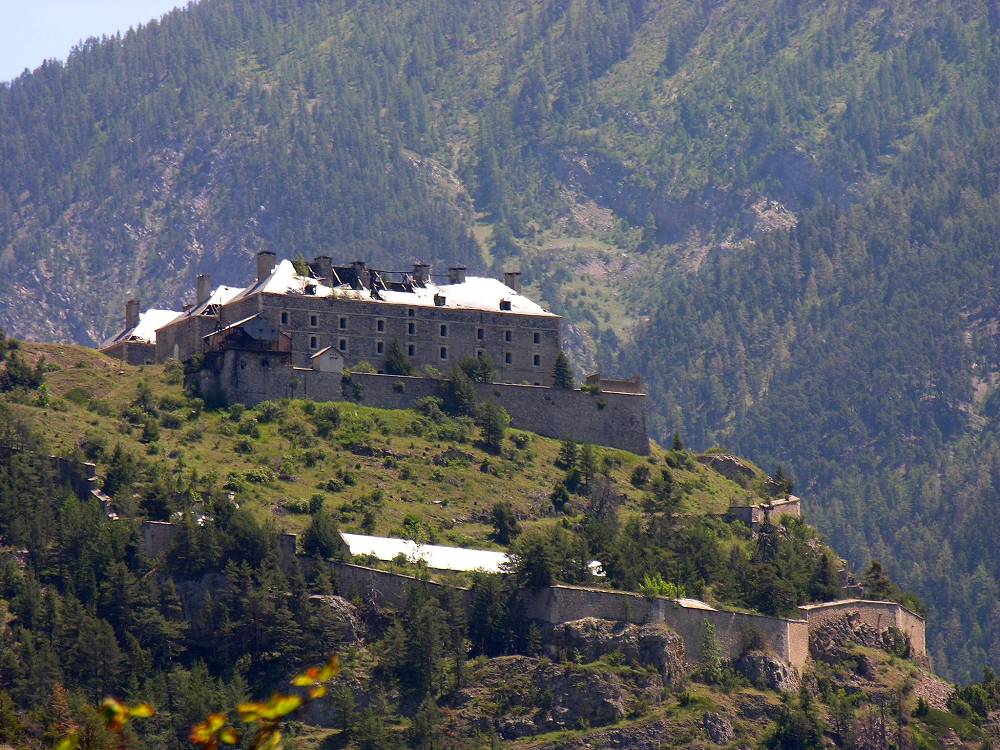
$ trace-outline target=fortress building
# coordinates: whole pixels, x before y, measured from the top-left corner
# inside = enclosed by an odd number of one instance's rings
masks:
[[[353,399],[388,408],[403,408],[439,391],[443,377],[463,358],[487,358],[493,363],[493,384],[476,384],[482,398],[497,401],[509,411],[516,426],[560,438],[610,445],[644,453],[648,448],[640,380],[605,380],[592,375],[587,391],[553,389],[553,372],[561,347],[561,318],[521,294],[520,272],[504,273],[504,281],[467,275],[465,266],[449,268],[446,277],[433,279],[428,264],[417,263],[408,271],[375,270],[360,261],[336,266],[327,255],[308,262],[278,261],[273,252],[257,254],[256,278],[249,287],[213,286],[209,275],[198,275],[195,302],[179,313],[152,310],[139,317],[137,300],[126,303],[126,330],[102,346],[104,352],[135,364],[201,358],[201,387],[222,392],[228,400],[250,404],[285,397],[331,400]],[[390,353],[397,351],[416,375],[400,381],[389,365]],[[352,385],[346,386],[345,371],[354,371]]]

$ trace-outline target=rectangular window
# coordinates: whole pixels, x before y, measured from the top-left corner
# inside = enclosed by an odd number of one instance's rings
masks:
[[[411,322],[409,323],[408,324],[408,331],[407,331],[409,335],[415,335],[416,331],[416,328],[415,323]]]
[[[476,354],[477,358],[481,360],[483,359],[485,355],[483,350],[477,350]]]
[[[533,337],[533,343],[536,345],[540,343],[540,333],[538,332],[534,332]]]
[[[540,355],[536,354],[534,355],[533,356],[533,366],[536,367],[540,367],[541,365],[541,359]]]
[[[339,328],[342,330],[346,330],[348,327],[348,321],[346,317],[339,317]]]
[[[509,365],[512,364],[512,354],[509,352],[505,352],[504,355],[504,360],[505,364]]]
[[[416,351],[415,349],[415,345],[411,344],[409,344],[407,348],[407,350],[408,356],[412,357],[415,356]]]
[[[441,347],[440,348],[440,359],[445,360],[447,360],[448,356],[448,351],[447,347],[443,346]]]
[[[318,349],[318,337],[314,336],[309,336],[309,345],[310,349],[314,350]]]
[[[382,341],[377,341],[376,344],[376,353],[379,354],[383,354],[384,352],[384,342]]]
[[[309,317],[309,323],[310,327],[318,327],[318,316],[312,313]]]
[[[504,333],[505,338],[505,342],[511,342],[512,340],[512,331],[507,329]]]
[[[481,340],[480,341],[484,340],[485,336],[484,329],[480,327],[481,328],[477,328],[477,340]]]
[[[288,325],[289,321],[289,315],[288,311],[282,311],[280,317],[282,325]]]
[[[415,315],[415,309],[413,308],[408,308],[407,313],[408,317],[414,317]]]
[[[440,327],[440,336],[445,337],[447,337],[448,333],[448,328],[447,324],[441,324]]]
[[[338,347],[340,351],[345,352],[347,351],[348,344],[346,339],[341,338],[338,343]]]
[[[376,328],[377,332],[383,332],[385,328],[385,319],[376,319]]]

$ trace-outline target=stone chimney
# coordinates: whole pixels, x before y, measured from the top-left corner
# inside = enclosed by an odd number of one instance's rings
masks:
[[[422,285],[426,285],[430,280],[430,265],[423,263],[415,263],[413,266],[413,273],[412,275],[414,283]]]
[[[357,260],[352,262],[352,267],[354,279],[354,285],[356,288],[363,289],[370,287],[370,276],[364,261]]]
[[[507,287],[520,294],[522,290],[521,271],[510,271],[504,273],[504,283]]]
[[[140,318],[140,300],[136,299],[131,299],[126,302],[125,311],[125,319],[126,329],[131,329],[138,325]]]
[[[332,278],[332,258],[329,256],[322,255],[315,257],[312,265],[314,273],[329,284]]]
[[[448,269],[448,284],[460,284],[466,281],[466,266],[456,266]]]
[[[276,264],[276,253],[269,251],[260,251],[257,255],[257,280],[261,281],[271,274]]]
[[[199,274],[197,278],[196,289],[196,305],[200,305],[206,302],[210,299],[212,292],[212,280],[210,274]]]

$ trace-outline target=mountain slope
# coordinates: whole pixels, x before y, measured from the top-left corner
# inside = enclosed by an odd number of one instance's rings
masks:
[[[1000,581],[1000,563],[985,540],[994,532],[993,427],[997,361],[996,270],[1000,4],[995,0],[961,2],[738,0],[499,0],[458,4],[434,0],[387,0],[379,3],[205,0],[125,37],[87,44],[63,65],[49,64],[0,91],[0,323],[16,334],[94,343],[116,326],[125,292],[140,292],[147,303],[176,307],[201,270],[245,282],[254,250],[266,246],[288,257],[324,252],[396,265],[418,258],[493,270],[515,262],[526,270],[531,292],[570,320],[568,340],[579,367],[641,371],[650,388],[651,424],[661,438],[680,430],[695,447],[724,442],[766,464],[790,464],[816,505],[810,512],[859,568],[876,555],[963,638],[941,637],[931,644],[939,664],[953,676],[970,677],[1000,646],[978,598]]]

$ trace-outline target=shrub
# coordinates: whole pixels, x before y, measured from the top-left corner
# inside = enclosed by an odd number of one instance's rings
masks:
[[[652,575],[646,574],[639,586],[639,592],[648,597],[662,597],[674,599],[685,598],[687,593],[683,585],[673,583],[665,580],[658,572]]]

